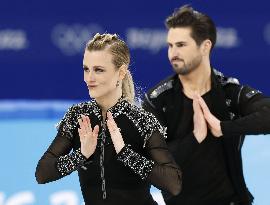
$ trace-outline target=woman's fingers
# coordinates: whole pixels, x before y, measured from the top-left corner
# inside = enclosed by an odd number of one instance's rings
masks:
[[[99,131],[99,126],[97,124],[94,128],[93,133],[93,135],[98,135]]]
[[[81,128],[78,128],[78,131],[80,138],[81,143],[83,141],[84,141],[87,136],[91,135],[92,130],[93,129],[89,128],[88,123],[89,125],[88,121],[89,119],[89,123],[90,122],[89,118],[83,115],[80,116],[82,117],[78,119],[79,127]]]
[[[124,142],[121,134],[119,128],[118,128],[116,123],[113,118],[111,113],[109,111],[107,114],[108,119],[107,124],[107,125],[112,139],[116,153],[119,153],[121,149],[125,146],[125,144]]]
[[[87,117],[84,115],[82,115],[83,124],[84,126],[84,128],[87,132],[89,129],[88,122],[87,121]]]
[[[84,134],[82,133],[85,133],[84,125],[83,124],[82,119],[78,119],[78,120],[79,125],[80,133]]]
[[[100,126],[96,125],[93,130],[92,135],[92,140],[93,138],[95,145],[97,142],[97,140],[99,131],[99,127]]]
[[[111,113],[109,112],[107,113],[108,119],[108,124],[112,130],[112,131],[116,131],[118,128],[116,123],[113,118]]]
[[[85,138],[85,136],[80,128],[78,128],[79,138],[80,136],[80,142],[83,142]]]
[[[92,132],[91,122],[89,117],[87,115],[86,118],[87,125],[91,130]]]
[[[80,128],[83,130],[85,131],[83,132],[90,133],[92,132],[92,129],[89,117],[84,115],[83,116],[82,114],[80,119],[82,120],[79,120]]]
[[[83,116],[85,117],[85,121],[86,129],[89,133],[92,133],[92,130],[90,118],[87,116]]]
[[[81,116],[78,120],[80,127],[80,128],[84,133],[85,131],[85,127],[84,118],[82,114]]]
[[[107,125],[109,130],[112,136],[114,133],[116,132],[114,131],[118,131],[115,129],[118,129],[116,124],[113,118],[111,113],[109,111],[107,114],[108,121],[107,119]],[[112,137],[114,137],[113,135]]]

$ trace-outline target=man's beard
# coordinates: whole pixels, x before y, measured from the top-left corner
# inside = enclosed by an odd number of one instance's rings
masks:
[[[184,60],[180,60],[182,61],[184,65],[180,67],[179,66],[178,64],[171,63],[172,66],[175,72],[179,75],[186,75],[190,73],[195,70],[196,70],[196,68],[200,65],[202,60],[202,56],[198,55],[199,56],[194,57],[191,61],[186,63]]]

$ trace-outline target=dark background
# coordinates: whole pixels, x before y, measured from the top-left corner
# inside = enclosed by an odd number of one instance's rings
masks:
[[[65,1],[61,0],[53,1],[25,1],[9,0],[11,1],[0,1],[0,99],[43,99],[47,100],[56,99],[67,100],[88,99],[88,92],[83,82],[82,58],[85,42],[97,32],[103,32],[118,33],[130,46],[132,55],[131,68],[136,82],[144,91],[173,72],[167,58],[167,49],[165,41],[166,33],[164,22],[165,18],[176,8],[184,4],[188,3],[199,11],[206,13],[213,18],[218,28],[218,43],[212,55],[212,66],[230,76],[238,77],[242,84],[248,84],[270,95],[268,79],[270,60],[270,4],[269,0],[257,1],[212,1],[208,0],[186,1],[167,0],[161,1],[147,0],[127,1]]]

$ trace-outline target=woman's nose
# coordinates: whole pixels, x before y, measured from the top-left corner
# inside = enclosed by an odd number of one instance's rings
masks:
[[[91,69],[89,72],[85,73],[85,81],[89,83],[90,82],[95,81],[95,74]]]

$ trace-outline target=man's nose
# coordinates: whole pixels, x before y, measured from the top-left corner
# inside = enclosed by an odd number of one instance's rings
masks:
[[[177,47],[173,46],[171,50],[172,57],[175,57],[179,55],[179,49],[178,51]]]

